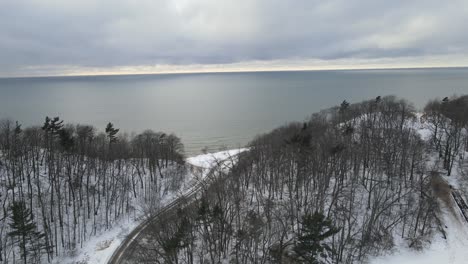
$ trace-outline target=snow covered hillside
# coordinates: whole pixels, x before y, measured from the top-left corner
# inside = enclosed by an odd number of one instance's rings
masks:
[[[185,159],[180,141],[176,136],[147,131],[131,139],[117,138],[115,129],[106,130],[107,134],[97,135],[85,127],[66,129],[56,125],[58,120],[49,121],[43,130],[31,128],[23,132],[19,125],[0,128],[0,182],[2,210],[0,214],[0,255],[5,262],[18,261],[64,263],[117,263],[135,262],[188,263],[281,263],[285,264],[314,263],[466,263],[468,239],[468,96],[432,101],[419,114],[409,102],[390,96],[353,104],[344,101],[341,105],[314,114],[304,122],[293,122],[256,137],[246,148],[205,154]]]
[[[440,208],[439,215],[443,230],[443,232],[439,232],[434,234],[424,248],[419,251],[409,249],[403,242],[390,252],[382,256],[371,258],[370,263],[375,264],[438,264],[442,263],[453,264],[466,264],[468,260],[468,223],[452,197],[450,187],[448,187],[446,192],[441,195],[438,201]],[[460,182],[465,181],[461,178],[461,174],[456,174],[449,177],[442,176],[443,180],[453,186],[452,188],[461,187]],[[467,189],[463,186],[460,190],[466,200]]]
[[[439,182],[434,186],[438,204],[440,209],[438,213],[442,230],[433,234],[431,238],[420,251],[414,250],[408,248],[404,241],[400,241],[392,251],[380,256],[371,258],[369,263],[376,264],[438,264],[442,263],[459,264],[464,264],[468,263],[468,220],[466,217],[468,207],[458,205],[453,195],[457,195],[466,202],[468,199],[468,159],[467,161],[468,153],[465,146],[456,151],[456,160],[450,176],[447,175],[447,169],[444,168],[442,156],[438,153],[436,149],[429,148],[430,154],[426,164],[434,171],[433,177]],[[414,127],[429,146],[434,139],[435,128],[433,124],[426,121],[423,114],[417,114],[418,120]],[[467,129],[460,129],[460,136],[467,137]],[[439,141],[447,141],[447,138],[442,134]],[[449,130],[447,127],[445,131]]]
[[[460,212],[468,214],[468,207],[464,206],[467,191],[466,184],[467,167],[465,159],[468,149],[467,117],[459,114],[460,105],[468,107],[465,98],[433,102],[423,113],[418,113],[408,102],[392,97],[379,98],[351,105],[345,101],[340,106],[322,111],[303,123],[290,123],[254,139],[249,145],[249,151],[241,154],[231,170],[211,183],[190,207],[163,216],[143,242],[138,250],[132,250],[127,259],[138,262],[151,262],[157,259],[163,262],[184,263],[392,263],[405,262],[464,263],[466,255],[463,249],[467,243],[466,221]],[[204,166],[206,160],[192,159],[194,163]]]
[[[249,145],[249,151],[242,154],[227,175],[212,183],[190,208],[165,216],[163,221],[152,228],[151,236],[145,237],[150,243],[142,243],[141,250],[132,251],[130,259],[142,262],[158,259],[168,262],[195,263],[314,263],[360,263],[376,261],[399,256],[401,252],[416,252],[437,244],[437,235],[449,236],[450,219],[445,219],[443,206],[450,196],[440,194],[440,189],[451,190],[442,177],[453,178],[457,170],[457,162],[464,159],[458,155],[465,147],[466,134],[441,114],[429,112],[418,114],[408,102],[391,97],[380,98],[351,105],[344,101],[340,107],[328,109],[314,115],[306,122],[288,124],[255,138]]]
[[[114,224],[112,228],[101,233],[93,237],[89,240],[80,248],[73,251],[70,255],[54,259],[53,263],[59,264],[60,263],[78,264],[93,263],[107,263],[110,257],[129,233],[144,220],[146,216],[144,210],[140,210],[135,216],[122,219]],[[203,154],[196,156],[187,158],[186,161],[189,168],[183,182],[178,190],[168,191],[161,199],[158,208],[161,208],[175,200],[179,196],[190,191],[195,182],[202,180],[210,169],[222,162],[225,167],[227,168],[235,163],[237,154],[247,150],[248,149],[234,149],[219,152]]]

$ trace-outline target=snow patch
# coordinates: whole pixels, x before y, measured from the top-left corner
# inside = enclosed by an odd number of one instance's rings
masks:
[[[237,155],[240,153],[248,150],[248,148],[239,148],[241,149],[237,149],[222,151],[214,153],[210,153],[204,154],[189,158],[187,158],[186,162],[194,166],[204,168],[211,168],[216,165],[221,161],[228,159]]]
[[[73,264],[98,263],[106,263],[114,252],[125,238],[140,222],[140,220],[130,218],[121,221],[112,228],[97,235],[91,238],[82,245],[84,246],[77,250],[69,256],[61,258],[55,258],[51,263],[58,264],[66,263]]]
[[[443,216],[443,222],[445,225],[445,231],[447,235],[446,241],[440,234],[436,234],[433,238],[430,246],[421,251],[415,251],[407,248],[401,247],[391,254],[370,259],[370,264],[440,264],[444,263],[457,264],[466,264],[468,261],[468,252],[467,248],[468,244],[468,230],[466,222],[465,223],[458,218],[454,217],[450,210],[444,209],[442,214]]]

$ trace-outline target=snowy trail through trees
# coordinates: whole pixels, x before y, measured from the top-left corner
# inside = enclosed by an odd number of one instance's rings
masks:
[[[198,192],[203,189],[206,184],[209,184],[210,180],[214,177],[216,172],[223,169],[225,165],[230,166],[234,161],[233,159],[240,153],[247,149],[240,149],[238,150],[225,151],[212,154],[201,155],[193,158],[189,158],[187,161],[191,167],[192,171],[197,171],[202,174],[185,193],[165,206],[156,214],[152,216],[138,226],[130,233],[113,254],[108,261],[109,264],[115,264],[122,263],[128,259],[136,249],[136,242],[151,224],[153,222],[158,220],[158,217],[180,207],[194,199]]]

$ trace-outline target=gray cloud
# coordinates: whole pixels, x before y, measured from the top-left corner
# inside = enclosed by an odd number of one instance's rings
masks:
[[[464,34],[464,28],[468,23],[468,2],[464,0],[441,1],[429,0],[385,0],[331,0],[327,1],[307,0],[146,0],[91,0],[71,1],[49,0],[5,0],[0,3],[0,76],[22,74],[29,69],[44,68],[49,69],[69,67],[107,68],[137,65],[181,65],[228,64],[252,61],[305,60],[318,59],[323,61],[349,59],[368,59],[462,55],[468,55],[468,35]]]

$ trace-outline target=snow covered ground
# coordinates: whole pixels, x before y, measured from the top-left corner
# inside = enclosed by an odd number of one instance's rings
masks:
[[[429,247],[426,248],[421,251],[415,251],[404,247],[400,247],[390,254],[374,258],[370,260],[370,263],[375,264],[453,264],[464,264],[468,263],[468,224],[463,220],[459,214],[455,215],[447,208],[442,208],[442,221],[445,226],[445,231],[447,235],[447,239],[444,239],[441,234],[435,234]]]
[[[237,155],[238,154],[247,150],[247,148],[241,148],[239,149],[235,149],[229,150],[213,153],[209,153],[188,158],[187,159],[186,161],[194,166],[204,168],[211,168],[216,165],[221,161],[224,160],[228,159]]]
[[[111,229],[101,233],[100,235],[93,237],[84,244],[83,247],[77,250],[69,256],[61,258],[54,259],[52,263],[60,264],[61,263],[79,264],[96,263],[106,263],[112,254],[129,233],[140,223],[140,220],[135,218],[130,218],[128,219],[123,219]]]
[[[430,244],[420,251],[411,250],[401,242],[392,253],[376,257],[369,259],[371,264],[468,264],[468,224],[465,220],[455,204],[452,205],[452,208],[440,201],[441,211],[440,215],[447,238],[445,239],[441,233],[435,233]],[[441,176],[445,181],[452,186],[460,190],[466,194],[468,190],[462,176],[463,172],[466,169],[456,163],[451,176]],[[415,122],[415,128],[423,140],[429,140],[432,132],[424,122]],[[433,164],[434,168],[438,167],[437,155],[430,157],[428,162]],[[421,114],[417,114],[418,120],[420,120]],[[467,157],[468,153],[466,151],[464,157]],[[468,165],[465,161],[464,167]]]
[[[110,230],[105,231],[89,240],[80,248],[68,256],[54,259],[51,263],[58,264],[66,263],[71,264],[83,264],[106,263],[128,234],[144,220],[143,209],[140,214],[123,219],[112,227]],[[213,153],[209,153],[193,157],[187,158],[186,162],[195,167],[201,168],[201,175],[188,171],[180,190],[176,193],[170,192],[166,194],[160,202],[161,206],[167,205],[179,196],[190,191],[194,184],[202,178],[207,175],[210,169],[217,165],[223,160],[223,166],[231,166],[236,160],[235,156],[240,153],[247,150],[246,148],[240,149],[229,150]]]

